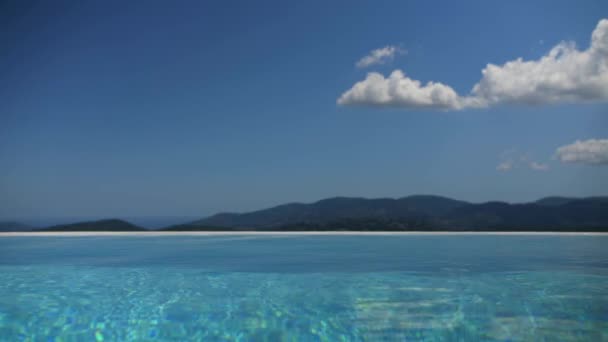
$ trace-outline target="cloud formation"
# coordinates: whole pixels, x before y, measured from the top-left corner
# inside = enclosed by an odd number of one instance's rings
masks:
[[[511,160],[507,161],[504,161],[499,164],[496,168],[498,171],[507,172],[505,171],[510,171],[513,167],[513,161],[509,161]]]
[[[547,171],[549,170],[549,166],[548,164],[532,161],[528,164],[528,165],[530,169],[537,171]]]
[[[583,141],[578,140],[571,144],[557,148],[555,155],[557,159],[564,163],[578,163],[594,165],[608,165],[608,139],[591,139]]]
[[[362,58],[356,63],[356,67],[361,68],[365,68],[373,65],[384,64],[393,59],[398,54],[402,54],[406,53],[406,51],[396,46],[389,45],[387,46],[373,50],[367,55]]]
[[[510,171],[514,169],[523,167],[535,171],[548,171],[550,168],[548,164],[539,162],[532,160],[528,154],[520,154],[514,149],[504,151],[501,156],[502,161],[497,165],[496,170],[502,172],[506,172]]]
[[[396,107],[405,108],[427,108],[450,109],[460,109],[462,101],[456,92],[450,87],[441,83],[430,82],[425,85],[421,85],[420,81],[414,80],[409,78],[400,70],[395,70],[386,79],[382,74],[374,72],[369,73],[366,79],[357,83],[348,91],[343,94],[338,100],[338,104],[343,105],[362,105]]]
[[[445,110],[459,110],[467,108],[480,108],[506,103],[532,105],[581,102],[608,101],[608,19],[601,19],[592,33],[590,47],[582,51],[577,49],[574,43],[563,42],[555,46],[544,56],[537,60],[525,61],[519,58],[501,65],[488,64],[482,71],[482,77],[467,96],[460,96],[451,86],[436,82],[429,82],[424,85],[419,81],[409,78],[400,70],[395,70],[387,77],[375,72],[369,73],[365,79],[355,84],[338,98],[337,103],[341,105],[354,105],[394,107],[406,109],[423,108]]]

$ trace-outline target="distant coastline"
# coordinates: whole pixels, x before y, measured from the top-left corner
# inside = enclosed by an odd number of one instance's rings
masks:
[[[391,232],[531,232],[608,232],[608,197],[571,198],[567,197],[546,197],[533,202],[521,203],[492,202],[474,203],[433,195],[415,195],[395,199],[391,198],[368,199],[364,198],[340,197],[330,198],[311,203],[290,203],[256,211],[243,213],[221,213],[198,220],[151,230],[122,219],[106,219],[55,225],[48,227],[32,227],[14,221],[0,222],[0,232],[149,232],[155,234],[159,232],[213,232],[224,233],[231,232],[238,234],[257,232],[269,234],[287,232],[301,233],[342,232],[386,233]]]

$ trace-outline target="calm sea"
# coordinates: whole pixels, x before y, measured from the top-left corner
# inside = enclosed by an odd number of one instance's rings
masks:
[[[252,235],[132,237],[0,237],[0,341],[597,341],[608,340],[608,235],[462,235],[304,236],[291,235],[259,236]]]

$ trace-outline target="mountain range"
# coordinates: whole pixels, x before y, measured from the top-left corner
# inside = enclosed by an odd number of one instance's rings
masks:
[[[18,222],[12,221],[0,221],[0,232],[15,231],[28,231],[34,229],[32,226],[26,225]]]
[[[167,227],[160,229],[166,231],[316,231],[320,230],[373,231],[593,231],[608,232],[608,197],[569,198],[565,197],[546,197],[534,202],[515,204],[503,202],[489,202],[476,204],[438,196],[424,195],[417,195],[395,199],[389,198],[369,199],[363,198],[337,197],[325,199],[312,203],[291,203],[246,213],[221,213],[191,222]],[[0,223],[0,231],[21,231],[26,230],[49,231],[145,231],[146,229],[122,220],[111,219],[107,220],[81,222],[36,229],[15,223]]]
[[[38,230],[45,231],[109,231],[113,232],[128,231],[146,231],[147,229],[137,226],[127,221],[116,219],[107,219],[103,220],[90,221],[59,225],[56,225]]]

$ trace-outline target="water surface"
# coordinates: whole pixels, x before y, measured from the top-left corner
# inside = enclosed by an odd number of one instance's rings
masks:
[[[0,237],[0,341],[383,341],[552,341],[600,341],[608,339],[608,236],[559,235],[427,235],[333,236],[263,235],[128,237]]]

